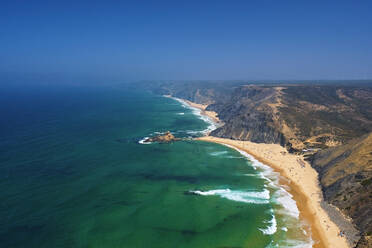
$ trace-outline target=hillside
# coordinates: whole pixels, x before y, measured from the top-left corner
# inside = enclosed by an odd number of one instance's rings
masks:
[[[363,237],[357,247],[372,247],[372,181],[372,133],[352,141],[347,144],[318,152],[314,157],[313,166],[319,173],[319,179],[324,191],[325,200],[336,206],[346,214],[352,218],[357,227],[361,232]]]
[[[277,143],[284,145],[291,151],[313,153],[318,150],[343,144],[352,139],[372,131],[372,88],[354,88],[330,86],[309,86],[299,85],[267,86],[248,85],[236,88],[228,102],[217,101],[209,107],[217,112],[226,125],[215,131],[213,135],[229,138],[248,140],[256,142]]]

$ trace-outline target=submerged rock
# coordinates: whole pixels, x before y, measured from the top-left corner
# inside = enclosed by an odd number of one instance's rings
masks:
[[[181,139],[180,138],[176,138],[170,131],[168,131],[164,134],[153,137],[148,138],[143,142],[151,142],[168,143],[173,141],[177,141]]]

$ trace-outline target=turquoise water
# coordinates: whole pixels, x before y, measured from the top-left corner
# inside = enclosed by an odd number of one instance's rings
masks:
[[[304,224],[296,217],[297,211],[291,196],[277,184],[278,175],[269,168],[237,151],[221,145],[188,140],[167,144],[139,144],[143,138],[168,130],[181,137],[200,135],[211,125],[200,118],[195,110],[187,108],[175,100],[121,87],[85,87],[32,86],[24,88],[3,88],[0,94],[0,162],[0,243],[2,247],[228,247],[287,247],[309,243],[304,232]]]

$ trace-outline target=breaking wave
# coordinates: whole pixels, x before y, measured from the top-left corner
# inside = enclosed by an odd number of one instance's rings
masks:
[[[148,142],[144,141],[146,140],[150,137],[145,137],[137,142],[140,144],[150,144],[153,142]]]
[[[210,117],[206,116],[201,113],[202,111],[199,109],[191,106],[181,99],[173,97],[171,98],[179,102],[185,108],[192,110],[192,113],[202,120],[208,124],[208,126],[205,130],[197,131],[201,134],[206,134],[214,130],[218,127],[217,123],[212,119]]]
[[[217,190],[202,191],[196,190],[198,191],[189,191],[192,193],[204,196],[210,196],[217,195],[223,198],[225,198],[234,201],[247,203],[258,204],[268,204],[269,202],[270,197],[270,193],[267,189],[261,192],[257,192],[241,191],[226,189],[215,189]]]
[[[248,159],[253,167],[258,173],[257,176],[265,180],[266,184],[265,188],[270,190],[272,192],[271,196],[270,201],[278,207],[274,210],[279,214],[287,217],[284,218],[293,218],[297,220],[295,223],[298,223],[299,217],[299,210],[295,201],[292,196],[287,190],[286,185],[280,185],[279,181],[280,175],[278,172],[276,172],[270,167],[262,163],[249,154],[243,151],[227,145],[225,145],[236,150],[242,155]],[[312,236],[304,232],[305,236],[307,236],[309,240],[285,240],[283,244],[275,244],[273,243],[267,247],[285,247],[306,248],[311,247],[314,242],[311,237]],[[278,224],[275,217],[274,211],[273,210],[271,220],[267,222],[268,226],[265,228],[260,228],[260,231],[267,235],[275,234],[278,228]],[[281,231],[287,232],[290,225],[287,221],[285,225],[280,227]],[[300,223],[298,227],[303,231],[305,231],[303,224],[304,223]],[[246,176],[253,176],[256,174],[246,174]]]
[[[211,152],[210,155],[214,156],[218,156],[223,155],[228,153],[228,151],[218,151],[214,152]]]
[[[279,183],[280,174],[276,172],[270,167],[262,163],[249,154],[243,151],[228,145],[225,145],[236,150],[250,161],[252,165],[255,170],[259,170],[259,176],[264,179],[267,183],[268,187],[275,191],[274,195],[274,202],[280,205],[284,208],[286,213],[298,219],[299,217],[299,210],[295,201],[290,193],[281,185]]]
[[[277,223],[273,210],[271,210],[271,219],[269,221],[265,221],[265,223],[270,224],[265,228],[259,228],[260,232],[261,230],[263,234],[268,235],[273,235],[277,230]]]

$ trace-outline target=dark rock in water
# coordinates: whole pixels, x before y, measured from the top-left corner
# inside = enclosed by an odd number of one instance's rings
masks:
[[[175,137],[170,131],[168,131],[164,134],[153,137],[148,138],[143,142],[153,142],[166,143],[179,140],[181,139]]]

